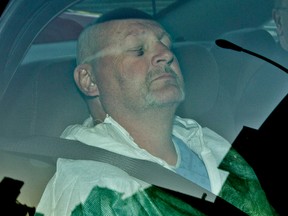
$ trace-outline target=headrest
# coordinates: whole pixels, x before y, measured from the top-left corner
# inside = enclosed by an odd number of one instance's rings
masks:
[[[85,103],[75,85],[73,77],[73,71],[76,63],[74,59],[70,59],[59,62],[50,63],[40,62],[23,66],[16,74],[1,103],[0,110],[0,117],[1,121],[0,128],[0,133],[7,136],[47,135],[59,137],[62,131],[70,124],[82,123],[83,120],[88,117],[88,109]]]
[[[212,108],[217,98],[219,85],[219,77],[217,64],[213,56],[206,47],[198,44],[185,44],[174,47],[175,53],[178,59],[183,75],[185,83],[186,97],[185,101],[181,104],[178,110],[178,114],[183,117],[197,118],[199,117]]]
[[[49,23],[44,30],[40,32],[40,33],[34,41],[34,44],[41,43],[58,42],[72,40],[77,40],[78,37],[83,29],[83,28],[80,24],[73,20],[60,17],[57,17],[50,22]],[[65,26],[65,28],[62,27]]]
[[[263,29],[257,28],[246,28],[244,29],[228,32],[217,37],[220,39],[225,39],[242,47],[251,51],[257,52],[260,54],[264,55],[268,55],[271,53],[271,49],[273,50],[275,46],[275,41],[272,35],[267,31]]]
[[[247,81],[253,74],[254,71],[262,65],[264,61],[248,54],[241,52],[233,51],[235,50],[224,49],[214,45],[211,50],[218,64],[221,79],[220,81],[222,86],[230,93],[232,98],[238,97],[237,95]],[[245,29],[232,31],[224,34],[218,37],[220,39],[225,39],[248,50],[252,51],[269,58],[273,53],[275,49],[275,41],[270,33],[263,29],[258,29],[251,28]]]

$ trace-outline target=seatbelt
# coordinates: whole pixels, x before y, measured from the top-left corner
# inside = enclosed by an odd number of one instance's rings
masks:
[[[188,200],[194,199],[199,205],[203,205],[204,202],[211,207],[211,206],[215,207],[217,197],[217,203],[221,205],[221,209],[223,210],[223,204],[225,207],[225,211],[237,213],[235,215],[246,215],[242,211],[216,196],[216,195],[192,182],[177,174],[170,170],[165,168],[158,164],[150,161],[132,158],[125,156],[100,148],[84,144],[78,141],[64,139],[55,137],[41,136],[31,136],[27,137],[11,138],[0,137],[0,150],[12,153],[26,154],[31,156],[40,157],[50,157],[55,165],[57,158],[62,158],[78,160],[92,160],[110,164],[123,170],[134,177],[161,188],[174,191],[174,193],[181,193]]]

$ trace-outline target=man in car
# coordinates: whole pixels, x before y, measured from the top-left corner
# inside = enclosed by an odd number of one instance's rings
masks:
[[[171,38],[167,31],[149,15],[134,9],[119,9],[102,16],[97,22],[87,27],[80,36],[78,41],[77,66],[74,72],[75,82],[86,98],[91,115],[82,125],[74,125],[67,127],[61,138],[76,140],[88,145],[95,146],[129,157],[152,161],[188,179],[203,188],[223,198],[249,215],[273,215],[274,213],[253,171],[245,161],[232,149],[230,144],[222,137],[207,128],[202,128],[196,121],[175,116],[175,112],[178,106],[184,99],[184,83],[177,59],[171,49],[172,43]],[[139,179],[134,178],[115,166],[95,161],[59,159],[57,163],[57,171],[46,188],[37,209],[37,214],[53,215],[203,215],[200,210]]]

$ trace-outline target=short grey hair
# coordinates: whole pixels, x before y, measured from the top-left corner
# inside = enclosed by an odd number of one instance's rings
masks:
[[[77,48],[77,64],[83,64],[85,60],[88,57],[94,55],[97,49],[97,39],[95,31],[95,27],[94,25],[90,25],[84,29],[80,35],[78,39]]]

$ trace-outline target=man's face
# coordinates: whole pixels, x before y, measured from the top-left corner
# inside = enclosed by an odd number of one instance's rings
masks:
[[[128,20],[118,20],[100,24],[106,30],[104,35],[106,37],[102,39],[104,45],[99,52],[96,53],[97,56],[94,62],[94,67],[96,82],[100,95],[100,99],[105,110],[109,114],[110,110],[117,109],[117,110],[124,109],[137,112],[142,111],[146,109],[172,106],[176,107],[184,98],[184,85],[177,59],[171,51],[171,41],[169,36],[163,28],[155,22],[147,20],[133,19]]]

